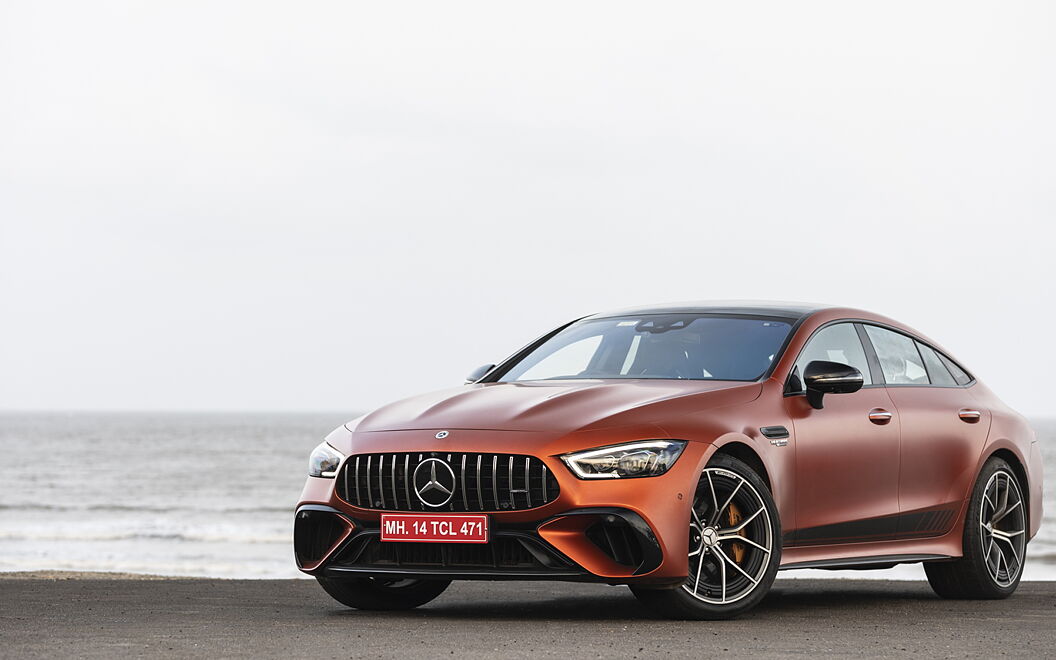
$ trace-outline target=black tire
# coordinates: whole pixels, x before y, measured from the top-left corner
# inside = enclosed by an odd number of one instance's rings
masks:
[[[717,620],[733,618],[755,607],[765,598],[773,583],[780,563],[781,551],[781,528],[776,506],[770,492],[762,478],[747,464],[731,456],[719,454],[708,464],[698,483],[693,504],[698,518],[708,513],[708,503],[715,499],[710,489],[709,472],[721,479],[724,472],[737,474],[751,487],[744,490],[745,502],[755,499],[763,506],[756,518],[746,523],[759,542],[769,536],[766,544],[770,549],[765,553],[737,541],[720,541],[714,549],[704,550],[703,533],[695,534],[691,514],[690,554],[695,542],[699,541],[697,559],[699,568],[693,572],[693,554],[690,559],[690,574],[684,584],[664,589],[631,586],[632,593],[646,606],[668,618],[695,620]],[[727,561],[722,570],[735,574],[729,555],[736,556],[751,556],[752,560],[737,560],[738,565],[744,561],[749,573],[755,573],[756,581],[735,576],[733,580],[746,580],[743,593],[730,602],[713,603],[702,599],[712,594],[707,590],[698,596],[700,584],[699,576],[706,560],[717,566]],[[718,504],[711,507],[719,518],[731,508]],[[720,578],[722,586],[721,601],[727,600],[725,572]],[[702,528],[719,526],[701,521]],[[740,553],[730,546],[741,545]]]
[[[957,560],[925,563],[924,567],[930,585],[938,596],[949,599],[1003,599],[1015,592],[1021,578],[1026,546],[1027,503],[1015,472],[1006,461],[993,456],[984,466],[973,488],[966,516],[963,538],[963,556]],[[984,499],[990,485],[996,482],[999,489],[1001,480],[1011,480],[1010,492],[1019,496],[1019,505],[1012,504],[1010,496],[1004,508],[1007,513],[998,521],[1007,528],[1017,524],[1024,530],[1010,540],[1005,540],[1001,547],[991,547],[995,542],[993,534],[984,526],[983,518],[989,517],[988,510],[999,509]],[[1012,560],[1005,559],[1005,573],[1001,572],[1001,560],[1007,556]],[[1022,535],[1022,543],[1017,547],[1013,540]],[[1003,550],[1006,554],[992,562],[995,553],[1001,554]],[[997,566],[997,577],[992,573],[994,562]],[[1007,507],[1015,507],[1010,512]]]
[[[317,581],[328,594],[340,603],[352,608],[366,610],[403,610],[412,609],[431,601],[441,594],[450,584],[451,580],[408,580],[396,579],[388,580],[372,578],[355,578],[341,579],[317,577]]]

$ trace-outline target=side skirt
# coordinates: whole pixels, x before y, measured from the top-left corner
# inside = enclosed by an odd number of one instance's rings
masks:
[[[867,565],[875,558],[881,558],[873,566],[896,563],[907,563],[960,558],[963,553],[962,543],[963,525],[958,524],[942,537],[907,540],[805,546],[783,546],[781,560],[781,568],[813,567],[815,563],[824,563],[824,567],[838,565],[842,566]]]
[[[857,569],[864,570],[885,568],[904,563],[913,563],[954,559],[947,555],[925,554],[902,554],[898,555],[881,555],[795,562],[781,565],[779,570],[807,569]]]

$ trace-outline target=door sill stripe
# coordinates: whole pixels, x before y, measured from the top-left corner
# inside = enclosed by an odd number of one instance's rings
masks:
[[[947,560],[954,558],[946,555],[928,554],[907,554],[903,555],[883,555],[797,562],[781,565],[778,570],[785,570],[815,568],[822,568],[826,569],[856,566],[866,566],[875,564],[915,563],[925,561]]]

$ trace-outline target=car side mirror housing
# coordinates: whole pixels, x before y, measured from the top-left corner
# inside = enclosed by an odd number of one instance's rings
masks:
[[[864,383],[864,377],[858,369],[842,363],[818,360],[809,362],[804,371],[804,380],[807,399],[811,406],[816,409],[823,409],[823,394],[839,394],[852,393],[861,389]]]
[[[487,364],[479,367],[471,372],[466,378],[465,383],[468,384],[474,383],[482,378],[496,366],[495,364]]]

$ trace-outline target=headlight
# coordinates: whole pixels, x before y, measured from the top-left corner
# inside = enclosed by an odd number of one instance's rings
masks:
[[[625,478],[658,476],[663,474],[673,465],[684,449],[686,441],[670,440],[649,440],[618,445],[567,454],[560,457],[579,479]]]
[[[310,455],[308,471],[309,471],[309,476],[331,478],[335,477],[343,456],[336,450],[327,443],[323,442],[314,449]]]

